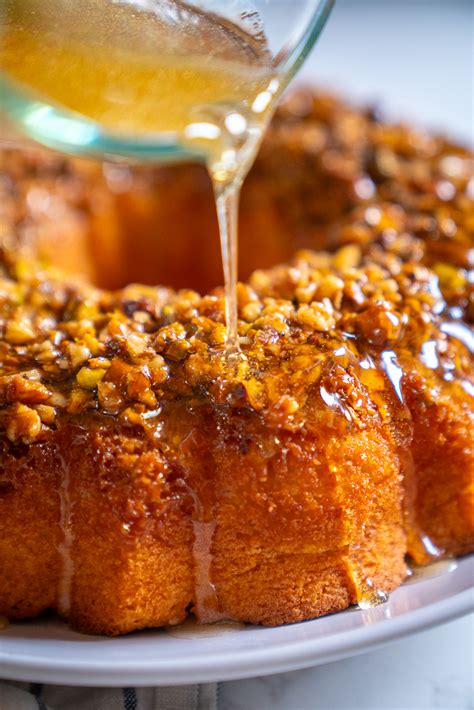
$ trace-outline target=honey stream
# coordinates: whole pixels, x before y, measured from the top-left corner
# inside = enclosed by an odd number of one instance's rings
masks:
[[[239,196],[242,183],[254,159],[262,137],[285,82],[275,69],[263,33],[252,35],[245,28],[179,0],[165,0],[145,7],[135,0],[5,0],[0,7],[0,68],[7,81],[33,105],[38,99],[69,115],[93,121],[112,135],[151,141],[173,142],[204,158],[214,186],[220,232],[226,301],[227,338],[229,349],[238,347],[236,290],[237,276],[237,221]]]

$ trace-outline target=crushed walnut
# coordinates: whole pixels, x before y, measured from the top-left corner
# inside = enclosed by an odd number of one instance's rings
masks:
[[[188,291],[178,293],[135,286],[117,293],[99,290],[3,252],[0,276],[0,352],[2,365],[0,380],[1,422],[10,441],[30,443],[47,435],[59,416],[94,411],[120,416],[125,423],[137,424],[169,398],[202,398],[270,411],[287,422],[297,422],[310,389],[319,386],[330,405],[344,401],[356,421],[358,407],[364,403],[362,380],[356,373],[361,361],[369,352],[375,361],[385,349],[419,358],[425,342],[432,342],[438,353],[437,368],[467,379],[472,368],[467,348],[442,331],[447,311],[434,271],[386,251],[365,255],[343,246],[336,254],[300,252],[290,264],[254,273],[249,283],[238,285],[240,353],[238,364],[227,359],[224,344],[224,299],[221,289],[203,297]],[[28,342],[10,329],[10,323],[27,322]]]
[[[32,165],[19,154],[5,153],[5,179],[0,182],[0,404],[0,427],[11,442],[28,444],[46,438],[62,417],[75,417],[90,411],[119,417],[123,425],[144,425],[167,399],[179,398],[264,411],[284,426],[297,427],[306,410],[309,393],[316,390],[327,407],[357,424],[359,411],[368,410],[367,390],[383,388],[382,354],[430,370],[439,378],[473,389],[470,321],[474,318],[474,158],[470,152],[439,137],[380,122],[374,112],[357,112],[333,98],[303,91],[289,96],[278,111],[246,188],[250,191],[262,180],[276,202],[289,232],[314,248],[299,251],[288,264],[254,272],[247,284],[238,285],[240,355],[237,362],[226,357],[224,295],[219,289],[201,297],[192,291],[133,285],[115,293],[95,288],[23,254],[30,224],[42,224],[41,202],[47,193],[34,193],[21,209],[15,186],[16,175],[36,172],[53,193],[80,207],[86,200],[70,162],[52,156]],[[63,225],[74,234],[74,223]]]

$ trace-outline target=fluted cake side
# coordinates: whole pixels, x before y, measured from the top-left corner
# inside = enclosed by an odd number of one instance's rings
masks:
[[[174,185],[162,190],[180,193],[181,219],[176,232],[172,204],[164,211],[160,190],[169,169],[135,173],[107,166],[108,182],[116,180],[114,195],[93,166],[41,154],[3,153],[0,285],[0,615],[24,619],[52,607],[80,630],[111,634],[180,622],[192,610],[202,622],[226,618],[265,624],[291,623],[358,604],[376,604],[405,579],[407,559],[421,565],[436,557],[465,554],[474,548],[472,423],[474,418],[470,282],[467,274],[474,244],[470,153],[445,141],[383,124],[332,99],[302,93],[289,98],[276,117],[244,197],[243,263],[249,267],[256,256],[248,235],[261,235],[272,258],[301,244],[330,251],[300,250],[287,264],[256,272],[238,288],[240,355],[226,357],[223,294],[220,288],[200,297],[195,291],[133,285],[114,292],[91,286],[111,255],[110,279],[121,282],[115,244],[124,245],[123,218],[132,239],[134,223],[146,242],[169,227],[185,271],[206,286],[216,276],[209,265],[200,266],[187,248],[186,222],[194,239],[210,230],[206,205],[190,211],[207,194],[195,167],[179,168]],[[52,246],[64,237],[72,248],[56,255]],[[98,236],[94,249],[102,255],[97,263],[90,251],[91,239]],[[61,270],[38,259],[46,254]]]

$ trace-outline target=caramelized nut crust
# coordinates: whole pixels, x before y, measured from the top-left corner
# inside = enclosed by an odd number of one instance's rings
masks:
[[[474,405],[472,270],[474,243],[472,153],[441,138],[380,122],[372,111],[356,111],[336,99],[304,91],[291,95],[278,111],[243,195],[240,271],[249,278],[238,286],[240,352],[226,353],[224,290],[206,287],[217,282],[215,262],[194,259],[196,238],[203,254],[216,252],[207,204],[208,186],[197,167],[136,170],[71,161],[47,154],[2,153],[0,243],[0,613],[16,619],[52,606],[81,630],[114,634],[181,621],[191,608],[201,621],[223,617],[268,624],[296,621],[344,608],[351,603],[379,601],[405,578],[405,555],[420,564],[437,556],[463,554],[474,548],[472,493]],[[205,292],[131,284],[120,290],[96,288],[92,282],[118,284],[135,273],[190,279]],[[128,263],[121,249],[147,242],[157,270],[151,274],[139,253]],[[181,275],[171,276],[170,241],[181,253]],[[91,236],[98,261],[90,257]],[[270,267],[250,272],[256,262]],[[68,250],[55,249],[63,237]]]

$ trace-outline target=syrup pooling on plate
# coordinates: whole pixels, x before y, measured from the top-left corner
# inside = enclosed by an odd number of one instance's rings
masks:
[[[171,626],[166,628],[166,632],[172,637],[180,639],[187,639],[200,641],[201,639],[208,638],[213,639],[225,635],[238,633],[246,628],[244,624],[238,622],[228,621],[219,621],[212,624],[201,624],[197,622],[189,616],[183,623],[177,626]]]
[[[456,560],[448,558],[443,560],[436,560],[429,564],[421,566],[417,566],[410,570],[409,576],[406,582],[408,584],[414,584],[449,574],[458,568],[458,564]]]
[[[132,136],[139,140],[161,136],[204,157],[214,186],[220,233],[226,296],[227,339],[230,350],[238,348],[236,292],[237,276],[237,225],[239,196],[242,183],[253,161],[283,84],[275,69],[262,29],[253,35],[229,21],[177,0],[167,0],[145,9],[135,0],[84,0],[79,4],[70,0],[5,0],[0,11],[3,28],[0,49],[0,65],[7,78],[28,95],[50,101],[52,105],[94,121],[112,134]]]

